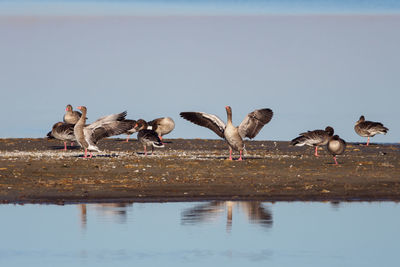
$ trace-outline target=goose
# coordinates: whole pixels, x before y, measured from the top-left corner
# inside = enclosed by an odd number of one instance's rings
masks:
[[[336,159],[336,155],[339,155],[344,153],[346,146],[346,142],[337,135],[335,135],[328,141],[327,146],[328,151],[332,154],[335,162],[335,165],[338,165],[338,163]]]
[[[105,116],[100,118],[94,122],[88,125],[85,125],[86,121],[87,108],[84,106],[79,106],[78,109],[82,111],[82,115],[79,120],[74,127],[74,133],[77,141],[85,150],[84,158],[87,158],[87,151],[90,150],[100,152],[100,150],[96,145],[98,141],[104,138],[112,136],[121,134],[132,128],[133,126],[130,122],[124,121],[124,120],[128,112],[125,111],[121,113]],[[92,158],[92,154],[90,151],[90,158]]]
[[[169,117],[165,117],[161,118],[158,118],[151,121],[147,123],[148,125],[148,129],[153,130],[157,133],[160,139],[162,140],[163,136],[169,133],[175,128],[175,124],[173,119]]]
[[[66,123],[72,124],[76,124],[82,115],[81,112],[77,111],[73,111],[72,105],[68,104],[65,110],[66,112],[63,118],[63,121]]]
[[[74,124],[65,123],[61,122],[56,122],[53,126],[51,131],[46,136],[50,139],[54,138],[59,140],[64,141],[64,151],[68,150],[67,149],[67,144],[66,146],[67,141],[73,142],[77,140],[76,139],[74,133]]]
[[[272,119],[273,113],[271,109],[263,109],[255,110],[247,115],[238,127],[235,127],[232,123],[232,110],[230,106],[225,107],[227,114],[227,123],[225,124],[220,118],[215,115],[202,112],[181,112],[179,116],[189,121],[198,125],[209,128],[222,138],[224,138],[228,144],[230,153],[229,160],[232,160],[232,149],[239,151],[240,155],[238,160],[242,160],[242,155],[244,147],[243,139],[247,137],[251,139],[257,135],[264,125],[268,123]]]
[[[132,134],[137,132],[137,131],[135,127],[137,121],[135,120],[123,120],[127,122],[129,122],[132,126],[133,124],[133,127],[125,132],[126,133],[123,133],[127,135],[126,142],[128,142],[130,137],[131,134],[132,136]]]
[[[136,124],[135,127],[138,132],[138,141],[143,144],[145,156],[147,156],[147,146],[151,146],[152,150],[152,156],[154,153],[154,147],[160,148],[164,147],[164,145],[156,132],[153,130],[148,129],[148,125],[146,121],[142,119],[139,119]]]
[[[359,135],[363,137],[368,137],[367,141],[366,146],[368,146],[370,141],[370,137],[372,137],[376,135],[377,134],[386,134],[389,129],[383,126],[383,124],[379,122],[365,121],[365,117],[362,115],[356,123],[354,127],[355,132]]]
[[[329,126],[328,126],[323,130],[317,130],[309,131],[302,133],[299,134],[300,136],[292,140],[290,144],[293,146],[302,146],[306,145],[311,146],[315,146],[315,151],[314,155],[318,157],[318,146],[325,145],[328,143],[329,139],[333,136],[334,132],[333,128]]]

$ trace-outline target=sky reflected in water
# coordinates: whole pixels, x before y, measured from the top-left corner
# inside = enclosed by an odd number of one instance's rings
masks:
[[[133,263],[143,266],[256,266],[265,265],[276,266],[392,266],[397,260],[400,218],[400,205],[388,202],[380,203],[302,203],[216,202],[194,203],[100,204],[59,206],[51,205],[0,205],[0,211],[3,215],[0,224],[2,240],[0,247],[0,266],[106,266]]]

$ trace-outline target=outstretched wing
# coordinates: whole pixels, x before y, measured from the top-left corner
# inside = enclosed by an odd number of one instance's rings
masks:
[[[181,112],[180,115],[183,118],[191,122],[204,127],[208,128],[213,131],[219,136],[222,138],[224,138],[225,123],[218,117],[216,115],[204,113],[205,112]]]
[[[126,116],[126,112],[122,112],[122,113],[110,115],[99,119],[92,124],[88,125],[83,129],[85,136],[86,141],[90,144],[96,144],[100,139],[116,135],[122,134],[129,130],[133,128],[133,121],[129,120],[124,120],[125,116]]]
[[[127,114],[127,112],[125,111],[117,114],[113,114],[106,116],[102,117],[98,119],[94,122],[87,126],[89,128],[94,130],[96,128],[104,124],[105,123],[115,121],[120,121],[124,120]]]
[[[242,137],[242,139],[246,137],[250,138],[250,139],[255,137],[259,132],[265,124],[266,124],[272,119],[273,113],[271,109],[260,109],[252,112],[247,115],[241,123],[238,128],[240,136]]]

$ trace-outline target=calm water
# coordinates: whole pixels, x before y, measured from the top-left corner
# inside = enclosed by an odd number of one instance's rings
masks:
[[[135,266],[189,266],[397,266],[400,234],[400,205],[395,203],[301,203],[219,202],[194,203],[104,204],[54,206],[56,205],[0,205],[2,217],[0,221],[0,266]]]

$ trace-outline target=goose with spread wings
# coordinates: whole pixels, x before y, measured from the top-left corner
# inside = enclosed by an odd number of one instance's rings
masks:
[[[125,118],[127,114],[126,111],[121,113],[105,116],[88,125],[85,125],[86,121],[87,107],[81,106],[77,108],[82,111],[82,115],[79,120],[74,127],[74,134],[77,140],[81,147],[85,148],[85,153],[84,157],[87,158],[87,151],[90,150],[100,152],[100,150],[96,145],[98,141],[104,138],[124,133],[128,130],[133,128],[132,121],[126,121]],[[90,153],[90,158],[92,157],[92,153]]]
[[[220,118],[215,115],[202,112],[181,112],[179,116],[189,121],[198,125],[209,128],[219,136],[227,141],[230,151],[229,159],[232,160],[232,149],[239,151],[240,155],[238,160],[242,160],[242,155],[244,147],[243,139],[247,137],[251,139],[257,135],[264,125],[268,123],[272,119],[273,113],[271,109],[259,109],[252,112],[247,115],[238,127],[235,127],[232,123],[232,110],[230,106],[226,106],[227,118],[227,123],[225,124]]]

